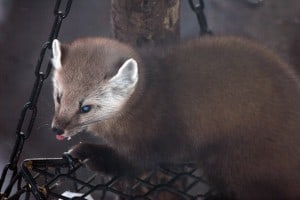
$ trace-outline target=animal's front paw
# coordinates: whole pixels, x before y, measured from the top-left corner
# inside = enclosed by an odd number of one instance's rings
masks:
[[[79,144],[74,146],[69,152],[69,153],[73,158],[78,159],[83,163],[89,168],[94,171],[103,172],[105,172],[104,161],[101,154],[102,148],[99,147],[104,147],[99,145],[86,143],[81,143]]]
[[[132,166],[128,164],[128,162],[119,155],[111,148],[107,146],[103,145],[94,144],[88,143],[80,143],[72,148],[69,152],[70,155],[74,158],[78,159],[82,162],[89,168],[94,171],[103,172],[107,174],[115,175],[118,174],[128,173],[131,167]]]

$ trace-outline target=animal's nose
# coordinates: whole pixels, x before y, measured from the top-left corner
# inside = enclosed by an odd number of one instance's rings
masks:
[[[53,127],[52,130],[55,134],[60,135],[62,135],[64,132],[64,130],[57,127]]]

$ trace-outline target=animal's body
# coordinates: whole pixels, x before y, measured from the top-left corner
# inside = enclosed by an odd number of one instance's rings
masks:
[[[229,198],[243,199],[300,199],[300,86],[299,81],[292,68],[279,59],[275,54],[257,44],[242,39],[213,37],[184,42],[170,47],[138,50],[113,40],[101,38],[92,38],[80,39],[68,45],[62,45],[56,40],[53,44],[53,62],[55,69],[53,77],[55,106],[56,110],[52,125],[60,140],[83,131],[91,132],[103,139],[107,145],[87,144],[83,143],[74,147],[70,154],[85,161],[92,169],[109,173],[130,173],[136,170],[154,166],[164,163],[197,162],[203,170],[212,185]]]

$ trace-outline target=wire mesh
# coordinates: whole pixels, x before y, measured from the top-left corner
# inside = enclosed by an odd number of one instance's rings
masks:
[[[102,174],[93,172],[86,168],[79,162],[64,155],[63,158],[56,158],[28,159],[24,161],[22,165],[21,174],[24,178],[24,183],[20,187],[18,193],[22,193],[25,199],[31,197],[38,199],[109,199],[197,199],[201,200],[213,195],[215,193],[209,187],[201,172],[192,164],[186,164],[162,166],[152,170],[142,173],[142,175],[135,177],[118,176],[112,177]]]

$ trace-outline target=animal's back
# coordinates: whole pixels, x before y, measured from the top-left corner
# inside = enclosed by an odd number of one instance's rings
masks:
[[[186,135],[191,138],[198,153],[199,159],[208,175],[212,180],[224,190],[235,190],[238,198],[243,199],[284,199],[289,197],[300,198],[300,146],[300,90],[298,77],[294,74],[293,70],[270,51],[256,44],[243,40],[231,38],[219,38],[215,39],[203,39],[197,42],[193,41],[184,44],[168,55],[166,61],[169,71],[169,78],[170,92],[173,97],[170,101],[174,101],[174,110],[184,122],[186,129]],[[225,184],[229,188],[224,188]]]

